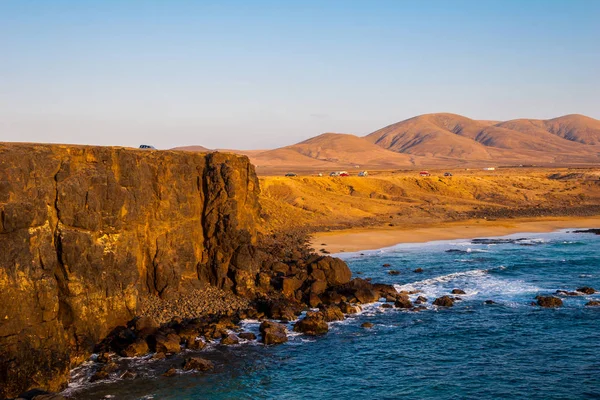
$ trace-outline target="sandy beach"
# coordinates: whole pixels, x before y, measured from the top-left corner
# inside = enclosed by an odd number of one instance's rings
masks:
[[[402,243],[413,243],[490,236],[499,236],[522,232],[549,232],[561,229],[574,228],[595,228],[600,227],[600,217],[584,218],[558,218],[528,219],[515,219],[488,221],[484,220],[475,220],[414,226],[353,229],[314,233],[310,245],[318,251],[323,249],[330,253],[351,252],[366,250],[370,250],[387,247]]]

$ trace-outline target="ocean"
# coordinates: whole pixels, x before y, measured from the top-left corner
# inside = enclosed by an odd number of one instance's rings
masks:
[[[213,360],[216,367],[212,373],[183,373],[173,377],[159,376],[171,366],[177,366],[189,352],[161,362],[143,358],[120,360],[138,374],[135,380],[113,379],[105,382],[87,383],[91,365],[85,364],[72,372],[73,382],[64,394],[76,399],[347,399],[353,398],[388,399],[600,399],[600,307],[585,307],[587,301],[600,299],[600,294],[561,297],[565,305],[556,309],[546,309],[531,305],[537,295],[553,294],[558,290],[572,291],[585,285],[600,290],[600,236],[563,230],[551,233],[522,233],[489,240],[455,240],[399,245],[375,251],[339,254],[349,265],[356,276],[373,278],[373,282],[393,283],[400,290],[419,290],[411,299],[425,295],[427,309],[419,312],[381,308],[381,302],[365,306],[361,313],[331,324],[329,333],[318,338],[292,334],[288,343],[271,347],[250,343],[229,347],[215,347],[201,352],[202,356]],[[452,308],[438,309],[430,304],[435,298],[450,293],[455,288],[466,292]],[[244,321],[244,329],[258,332],[258,321]],[[374,323],[371,329],[361,328],[363,322]],[[400,271],[399,275],[387,274],[390,269]],[[413,272],[420,267],[423,273]]]

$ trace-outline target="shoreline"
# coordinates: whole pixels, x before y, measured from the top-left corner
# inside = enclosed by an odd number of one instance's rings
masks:
[[[422,243],[440,240],[464,239],[485,236],[501,236],[523,232],[540,233],[572,228],[600,228],[600,216],[592,217],[567,217],[533,218],[493,220],[470,220],[455,222],[444,222],[428,224],[410,225],[401,227],[355,228],[325,232],[319,232],[312,234],[310,245],[318,254],[325,254],[321,250],[333,254],[381,249],[404,243]]]

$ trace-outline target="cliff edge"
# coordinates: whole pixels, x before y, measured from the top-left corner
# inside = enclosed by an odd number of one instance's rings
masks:
[[[209,285],[242,293],[252,290],[253,263],[245,262],[256,238],[256,225],[259,217],[258,184],[254,169],[247,157],[220,153],[203,154],[167,151],[149,151],[121,148],[28,144],[0,144],[0,339],[0,398],[17,395],[26,389],[38,387],[57,392],[67,383],[70,368],[87,358],[95,345],[116,326],[122,325],[135,316],[142,298],[152,295],[168,298],[172,294]]]

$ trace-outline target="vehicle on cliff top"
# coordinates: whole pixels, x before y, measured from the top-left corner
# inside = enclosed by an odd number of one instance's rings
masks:
[[[155,150],[156,148],[154,146],[145,144],[141,144],[139,147],[139,149],[148,149]]]
[[[446,177],[452,177],[453,175],[453,174],[449,172],[445,172],[444,175]]]
[[[420,176],[425,177],[432,175],[427,171],[421,171],[419,174]]]
[[[368,172],[366,171],[362,171],[358,173],[358,176],[361,177],[366,177],[368,176]]]
[[[284,175],[287,177],[296,177],[297,175],[298,174],[291,172],[289,172]]]

